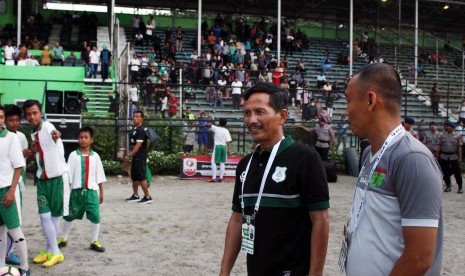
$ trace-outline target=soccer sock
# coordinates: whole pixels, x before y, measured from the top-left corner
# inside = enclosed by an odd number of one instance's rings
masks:
[[[46,213],[40,214],[41,223],[44,234],[46,239],[47,245],[47,251],[52,253],[55,254],[60,254],[60,251],[58,247],[57,240],[57,233],[54,226],[50,212]]]
[[[220,179],[224,179],[223,178],[225,171],[225,163],[220,163]]]
[[[15,245],[13,237],[12,237],[9,232],[7,235],[7,248],[6,255],[7,257],[14,252]]]
[[[100,223],[96,224],[97,223],[91,223],[91,233],[92,237],[91,238],[91,242],[94,242],[98,240],[99,233],[100,227]]]
[[[69,222],[65,220],[63,222],[63,239],[67,241],[68,240],[68,236],[71,230],[72,224],[72,222]]]
[[[57,235],[57,237],[60,231],[60,226],[62,217],[61,216],[57,217],[52,216],[51,219]]]
[[[1,225],[3,226],[0,226],[0,265],[1,267],[5,266],[5,262],[7,247],[7,242],[6,244],[7,236],[7,229],[5,225]]]
[[[27,244],[23,233],[20,227],[18,227],[13,229],[9,230],[9,233],[13,239],[15,244],[17,245],[19,258],[20,258],[20,268],[23,270],[29,270],[28,261]]]
[[[215,180],[216,178],[216,174],[217,176],[216,171],[216,164],[215,162],[211,162],[212,174],[212,179]]]

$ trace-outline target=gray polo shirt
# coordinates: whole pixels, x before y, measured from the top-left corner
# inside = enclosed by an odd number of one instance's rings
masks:
[[[425,275],[440,275],[442,258],[443,236],[442,209],[442,175],[439,167],[431,152],[408,132],[396,138],[386,150],[373,174],[372,181],[368,181],[370,172],[378,153],[371,156],[371,145],[364,151],[363,158],[364,169],[361,173],[357,183],[352,210],[351,217],[355,217],[359,209],[364,187],[369,183],[366,193],[365,204],[361,212],[358,226],[354,233],[353,228],[355,219],[352,219],[349,225],[349,229],[353,234],[349,247],[346,270],[348,276],[381,275],[389,275],[395,263],[401,255],[404,247],[402,227],[429,227],[438,228],[436,244],[436,250],[432,267]]]

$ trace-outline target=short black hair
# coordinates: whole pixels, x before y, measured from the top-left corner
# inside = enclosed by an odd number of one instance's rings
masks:
[[[220,118],[219,123],[219,125],[223,127],[227,124],[227,120],[224,118]]]
[[[91,138],[93,138],[94,133],[93,129],[89,126],[83,126],[85,127],[81,127],[78,132],[78,136],[83,132],[88,132]]]
[[[253,94],[260,93],[267,93],[270,97],[269,102],[269,106],[273,108],[277,112],[283,109],[288,109],[288,106],[287,106],[289,99],[287,91],[280,87],[274,84],[266,82],[258,82],[256,85],[247,90],[245,94],[244,99],[246,102]]]
[[[368,88],[372,87],[376,89],[376,91],[380,92],[380,96],[385,99],[389,109],[395,112],[400,112],[400,109],[402,97],[402,86],[400,77],[397,71],[389,65],[382,63],[374,63],[365,66],[355,73],[353,79],[356,78],[356,82],[362,87],[364,92],[368,90]],[[362,92],[359,96],[363,96]]]
[[[5,112],[4,106],[0,104],[0,110],[1,110]]]
[[[38,101],[34,99],[29,99],[25,101],[23,105],[23,111],[24,111],[28,108],[30,108],[34,106],[35,104],[39,109],[39,111],[42,111],[42,107],[39,101]]]
[[[15,116],[15,115],[20,117],[21,119],[22,112],[20,108],[16,105],[12,104],[9,104],[4,106],[5,117],[8,118],[10,116]]]
[[[138,110],[137,110],[133,112],[133,115],[138,114],[140,114],[143,119],[144,117],[144,115],[142,111]]]

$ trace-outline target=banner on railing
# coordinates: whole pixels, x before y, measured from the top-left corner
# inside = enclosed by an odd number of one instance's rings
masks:
[[[192,156],[182,156],[180,179],[197,179],[195,180],[204,179],[210,179],[212,175],[211,160],[211,156]],[[225,166],[225,170],[224,179],[228,179],[231,180],[235,179],[235,174],[237,165],[242,158],[243,157],[228,157]],[[217,164],[217,175],[219,175],[219,164]]]

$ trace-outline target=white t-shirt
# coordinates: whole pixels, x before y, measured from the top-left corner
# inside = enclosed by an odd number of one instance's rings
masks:
[[[236,83],[236,81],[232,82],[231,86],[232,88],[232,94],[241,94],[242,82],[238,80]]]
[[[101,160],[99,154],[91,150],[89,155],[80,154],[77,149],[71,153],[68,159],[69,175],[71,189],[77,189],[82,188],[94,190],[99,190],[98,184],[101,183],[106,182],[106,178]],[[86,179],[82,179],[82,175],[86,175]],[[85,168],[86,173],[81,172]]]
[[[54,141],[52,137],[51,132],[56,129],[51,123],[47,121],[43,121],[39,130],[31,134],[32,141],[39,141],[38,147],[38,151],[36,153],[36,161],[38,169],[36,175],[40,179],[48,179],[56,177],[61,176],[68,171],[67,165],[64,156],[64,148],[63,143],[61,139]]]
[[[139,68],[141,64],[140,60],[136,58],[133,58],[133,60],[132,58],[130,62],[131,66],[131,71],[139,71]]]
[[[20,141],[15,133],[8,131],[4,137],[0,137],[0,175],[0,188],[4,188],[10,186],[13,178],[15,168],[21,168],[25,166],[25,161],[23,157]]]
[[[138,91],[137,87],[131,87],[129,90],[130,94],[130,98],[133,102],[137,102],[138,100]]]
[[[218,82],[218,86],[225,86],[227,82],[225,81],[227,80],[223,80],[219,79]]]
[[[93,64],[98,64],[100,60],[100,52],[96,51],[94,51],[92,50],[89,55],[90,59],[90,63]]]
[[[14,47],[6,45],[4,48],[4,53],[6,61],[7,60],[11,60],[13,59],[13,55],[15,51]]]
[[[222,127],[217,127],[219,126],[212,125],[211,128],[212,132],[214,132],[214,145],[225,145],[226,147],[227,142],[231,142],[232,140],[229,132],[226,128]]]

